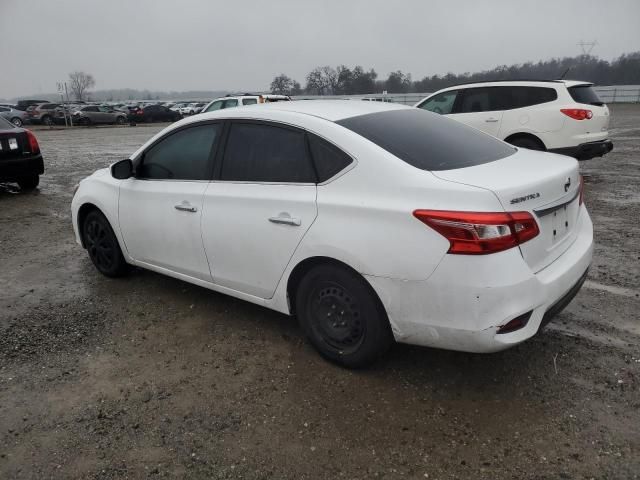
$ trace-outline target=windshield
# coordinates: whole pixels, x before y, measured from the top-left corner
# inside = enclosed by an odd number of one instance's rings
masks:
[[[515,148],[480,131],[445,117],[419,109],[403,109],[360,115],[336,122],[366,138],[407,163],[419,169],[432,171],[456,169],[488,163],[515,154]]]

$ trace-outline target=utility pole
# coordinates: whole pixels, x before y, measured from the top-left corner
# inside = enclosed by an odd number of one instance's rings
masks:
[[[67,84],[68,83],[64,82],[64,88],[66,96],[67,102],[67,106],[69,103],[69,97],[68,93]],[[69,118],[70,126],[73,127],[73,122],[71,112],[69,112]]]
[[[65,101],[63,91],[63,86],[62,82],[57,82],[57,88],[58,92],[61,96],[61,100],[63,112],[63,115],[65,123],[65,127],[69,126],[68,125],[67,118],[67,106],[65,105]]]

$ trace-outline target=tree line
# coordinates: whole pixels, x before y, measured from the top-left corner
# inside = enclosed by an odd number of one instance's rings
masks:
[[[604,60],[592,55],[581,55],[573,57],[555,58],[535,63],[529,62],[509,66],[503,65],[482,72],[426,76],[420,80],[413,81],[411,74],[399,70],[389,73],[385,79],[378,79],[378,73],[372,68],[366,69],[359,65],[352,68],[342,65],[336,67],[326,66],[316,67],[306,75],[304,87],[297,81],[283,73],[275,77],[271,83],[270,90],[274,94],[297,95],[342,95],[379,93],[386,91],[390,94],[394,93],[433,92],[446,87],[462,83],[491,80],[539,79],[557,79],[562,78],[588,81],[600,85],[640,84],[640,51],[622,55],[610,61]]]

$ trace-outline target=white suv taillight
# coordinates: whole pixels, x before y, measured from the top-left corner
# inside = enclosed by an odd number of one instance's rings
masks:
[[[560,111],[571,118],[577,120],[587,120],[592,118],[593,114],[591,110],[583,109],[561,109]]]
[[[448,253],[455,254],[480,255],[498,252],[515,247],[539,235],[539,228],[533,216],[527,212],[465,212],[430,210],[417,210],[412,213],[416,218],[432,228],[449,240],[450,246]]]

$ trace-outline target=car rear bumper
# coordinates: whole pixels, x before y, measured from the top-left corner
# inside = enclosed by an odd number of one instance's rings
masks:
[[[596,157],[600,157],[611,151],[613,148],[613,143],[609,140],[600,140],[602,141],[587,142],[574,147],[568,147],[549,149],[549,152],[561,154],[573,157],[579,160],[587,160]]]
[[[576,239],[565,253],[541,271],[534,274],[525,262],[517,248],[484,256],[446,255],[430,277],[423,281],[411,281],[369,276],[365,276],[378,294],[387,312],[395,338],[398,342],[455,350],[482,353],[500,351],[522,342],[533,336],[556,314],[570,302],[580,288],[592,259],[593,241],[593,226],[585,208],[581,212]],[[509,333],[498,333],[499,329],[513,319],[524,315],[529,317],[524,327]]]
[[[34,157],[14,159],[0,159],[0,179],[7,181],[16,180],[23,177],[36,174],[39,175],[44,173],[44,165],[42,156],[40,155]]]

